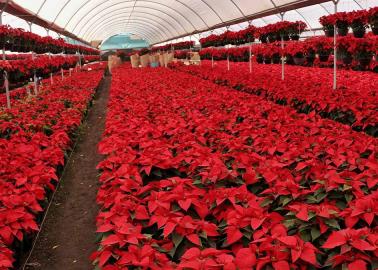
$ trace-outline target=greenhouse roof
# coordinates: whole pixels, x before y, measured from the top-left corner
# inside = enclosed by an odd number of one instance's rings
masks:
[[[231,29],[244,28],[248,20],[258,27],[281,20],[280,12],[284,12],[285,21],[301,20],[306,22],[310,30],[320,29],[318,18],[323,15],[334,13],[334,5],[332,1],[322,0],[106,0],[0,0],[6,8],[5,12],[10,12],[12,5],[19,5],[32,15],[28,17],[24,15],[17,16],[45,27],[54,26],[52,30],[65,35],[70,35],[86,41],[97,40],[103,40],[120,33],[132,33],[138,35],[152,44],[158,43],[210,30],[232,25]],[[378,5],[378,0],[339,0],[338,11],[346,11],[364,9]],[[4,24],[13,24],[3,19]]]

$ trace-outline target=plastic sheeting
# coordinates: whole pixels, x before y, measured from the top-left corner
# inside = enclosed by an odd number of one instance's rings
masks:
[[[321,16],[333,13],[334,5],[332,1],[325,1],[320,4],[312,4],[324,1],[318,0],[105,0],[13,0],[14,2],[31,11],[46,20],[54,23],[81,38],[88,41],[95,40],[103,40],[120,33],[130,33],[140,36],[151,44],[158,43],[170,39],[209,29],[236,20],[251,17],[257,17],[251,23],[256,26],[261,26],[281,20],[280,14],[260,17],[259,15],[278,13],[281,8],[290,7],[301,5],[306,7],[290,10],[285,13],[284,19],[291,21],[300,20],[305,21],[313,32],[307,33],[309,36],[321,27],[317,19]],[[378,0],[339,0],[338,11],[349,11],[369,8],[378,5]],[[230,30],[237,30],[245,27],[247,23],[232,25]],[[219,28],[216,32],[224,32],[226,28]],[[8,22],[3,19],[3,24]]]

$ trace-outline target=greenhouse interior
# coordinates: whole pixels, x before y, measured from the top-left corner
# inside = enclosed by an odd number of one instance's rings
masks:
[[[31,0],[0,0],[0,270],[284,270],[378,270],[378,0]]]

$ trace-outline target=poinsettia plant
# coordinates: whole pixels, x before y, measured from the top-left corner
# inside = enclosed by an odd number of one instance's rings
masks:
[[[243,69],[233,72],[207,66],[204,62],[202,66],[173,66],[169,69],[137,70],[126,64],[114,70],[105,132],[98,149],[106,158],[97,166],[101,173],[97,201],[100,206],[97,222],[99,237],[99,248],[91,257],[100,269],[142,268],[147,269],[270,269],[280,270],[301,269],[338,269],[348,268],[372,269],[377,257],[375,208],[378,168],[376,159],[377,147],[376,138],[357,132],[337,122],[321,118],[314,113],[302,114],[289,107],[276,104],[273,93],[264,92],[267,98],[236,91],[236,82],[240,85],[254,82],[269,85],[271,76],[266,75],[264,82],[240,74],[250,74]],[[186,86],[189,80],[196,80],[196,88]],[[353,217],[346,222],[343,218],[350,213]],[[298,72],[289,83],[297,81]],[[167,81],[163,84],[159,83],[162,77]],[[294,88],[290,89],[294,92],[302,92]]]

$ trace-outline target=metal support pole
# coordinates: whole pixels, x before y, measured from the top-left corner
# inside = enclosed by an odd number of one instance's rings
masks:
[[[249,72],[252,73],[252,43],[250,43],[249,48]]]
[[[335,23],[334,28],[334,62],[333,79],[333,90],[336,90],[337,88],[337,28]],[[334,6],[334,13],[337,13],[337,5],[339,1],[340,0],[333,0]]]
[[[4,77],[4,85],[6,90],[6,94],[7,108],[10,109],[11,107],[10,92],[9,88],[9,84],[8,75],[6,71],[5,70],[3,75]]]
[[[50,73],[50,82],[52,86],[53,84],[53,75],[54,74]]]
[[[63,81],[64,79],[64,72],[62,67],[61,69],[61,77]]]
[[[282,53],[281,58],[282,67],[281,78],[283,82],[285,79],[285,67],[284,50],[284,39],[282,34],[281,37],[281,55]],[[283,12],[279,14],[281,15],[281,21],[285,20],[284,19],[284,17],[285,13]]]
[[[229,54],[227,50],[227,52],[227,70],[230,71],[230,67]]]
[[[212,63],[211,61],[212,64],[212,69],[214,66],[214,59],[212,54],[211,59]]]
[[[36,70],[34,68],[33,74],[34,72],[33,76],[34,86],[34,94],[37,95],[38,95],[38,79],[36,74]],[[34,61],[36,57],[35,53],[33,51],[32,56],[32,60]]]

